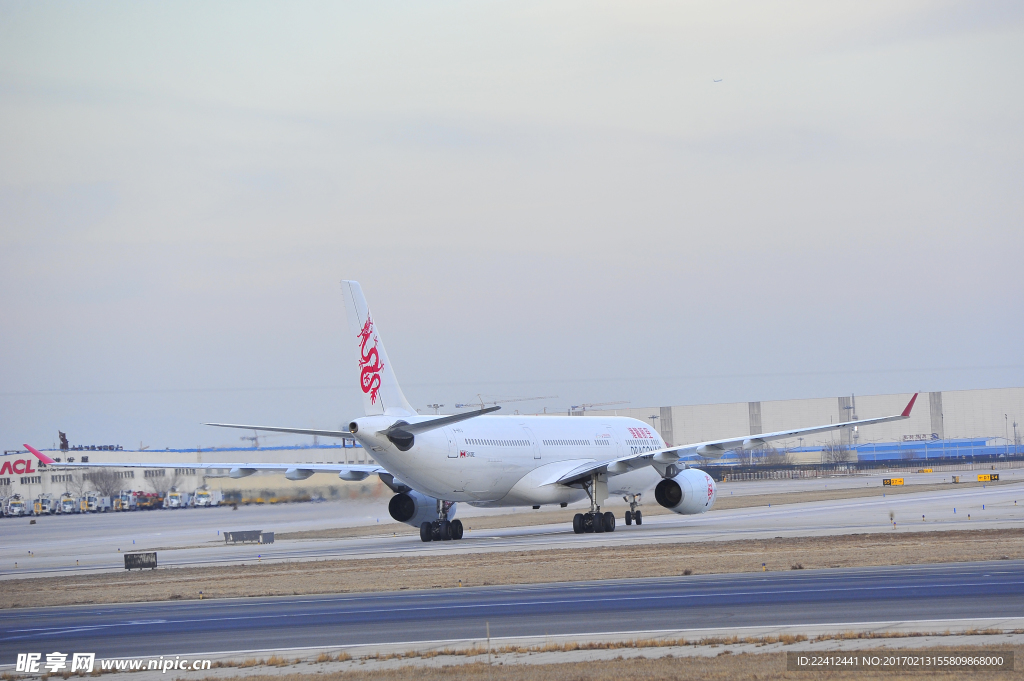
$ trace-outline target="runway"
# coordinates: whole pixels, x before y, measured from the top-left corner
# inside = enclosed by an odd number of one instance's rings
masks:
[[[383,525],[380,535],[339,539],[286,540],[270,545],[225,545],[217,536],[217,529],[274,529],[278,531],[345,525],[348,511],[359,511],[363,505],[336,503],[243,508],[238,511],[223,508],[44,518],[31,527],[26,519],[4,520],[5,542],[0,548],[0,579],[101,571],[123,571],[123,551],[157,550],[160,566],[235,565],[257,561],[287,561],[370,558],[554,549],[771,538],[896,531],[995,529],[1020,526],[1024,519],[1024,482],[996,486],[942,489],[927,492],[719,510],[696,516],[656,515],[647,517],[642,527],[620,525],[615,532],[598,535],[573,535],[568,523],[573,511],[566,509],[566,523],[486,530],[468,530],[463,541],[423,544],[416,535],[392,536]],[[721,486],[720,494],[764,489],[765,483],[738,483]],[[780,492],[803,486],[776,481]],[[466,516],[467,527],[472,528],[471,516]]]
[[[76,651],[97,653],[99,657],[183,655],[231,651],[483,638],[489,622],[491,637],[639,632],[674,629],[799,624],[818,624],[1024,616],[1024,560],[981,563],[826,570],[566,583],[403,592],[63,607],[0,611],[0,662],[9,663],[20,652]],[[623,572],[642,572],[642,559],[623,565]]]

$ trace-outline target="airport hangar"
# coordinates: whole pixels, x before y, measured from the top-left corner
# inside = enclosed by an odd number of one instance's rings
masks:
[[[921,393],[910,419],[841,434],[841,441],[848,449],[850,462],[1011,455],[1022,452],[1020,420],[1024,413],[1024,387]],[[913,393],[589,411],[572,413],[598,417],[608,415],[629,416],[652,423],[668,444],[681,444],[748,434],[752,435],[824,423],[848,421],[900,413]],[[327,444],[260,447],[218,447],[189,449],[135,450],[118,449],[116,445],[94,445],[62,451],[54,446],[47,450],[56,459],[99,462],[216,462],[374,463],[364,450],[351,440]],[[125,469],[114,472],[123,481],[123,488],[139,491],[165,491],[173,484],[178,490],[191,492],[203,485],[245,498],[315,494],[334,497],[354,487],[364,488],[372,479],[362,483],[346,483],[331,476],[315,475],[304,481],[289,481],[280,473],[259,473],[239,480],[230,477],[228,468],[204,471],[183,466],[179,469]],[[6,451],[0,459],[0,499],[19,494],[28,501],[48,492],[55,498],[75,488],[74,472],[44,467],[21,448]],[[835,439],[830,433],[775,443],[777,449],[787,449],[794,464],[822,463],[822,449]],[[739,462],[728,454],[719,463]]]

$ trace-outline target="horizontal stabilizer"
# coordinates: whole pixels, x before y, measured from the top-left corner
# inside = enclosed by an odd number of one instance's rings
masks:
[[[374,473],[388,473],[378,464],[318,463],[313,464],[307,463],[231,462],[203,462],[187,461],[165,462],[63,462],[57,461],[37,449],[26,444],[25,446],[42,464],[58,469],[122,468],[227,470],[230,477],[235,478],[245,477],[259,471],[284,473],[287,478],[293,480],[301,480],[309,477],[315,473],[334,473],[346,480],[360,480]]]
[[[246,425],[214,423],[206,423],[202,425],[258,431],[279,432],[283,433],[313,435],[327,437],[348,438],[352,438],[353,434],[349,431],[341,431],[325,430],[293,428],[273,427]]]
[[[429,431],[463,421],[499,410],[501,406],[494,406],[479,410],[413,423],[409,423],[401,420],[397,422],[384,431],[380,431],[384,434],[393,433],[397,431],[403,431],[407,433],[414,434]]]

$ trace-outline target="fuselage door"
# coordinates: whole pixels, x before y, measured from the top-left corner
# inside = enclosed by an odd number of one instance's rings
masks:
[[[602,424],[600,432],[595,436],[606,441],[610,441],[611,446],[607,448],[610,450],[610,456],[607,458],[617,458],[624,455],[623,454],[620,447],[620,443],[616,433],[610,424]]]
[[[531,429],[525,426],[521,426],[530,442],[533,453],[533,458],[537,460],[541,459],[541,452],[540,443],[534,435]]]
[[[455,433],[449,428],[442,428],[448,443],[448,458],[459,458],[459,448]]]

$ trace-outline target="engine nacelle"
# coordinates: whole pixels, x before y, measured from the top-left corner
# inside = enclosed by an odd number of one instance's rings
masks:
[[[418,528],[423,522],[432,522],[438,520],[437,505],[437,500],[415,491],[411,490],[394,495],[389,503],[389,514],[395,520]],[[456,505],[452,504],[448,512],[448,518],[452,519],[455,515]]]
[[[684,470],[672,478],[666,478],[659,482],[655,489],[655,498],[660,505],[671,510],[676,513],[686,515],[704,513],[713,507],[717,493],[717,487],[710,475],[698,469],[689,468]]]

